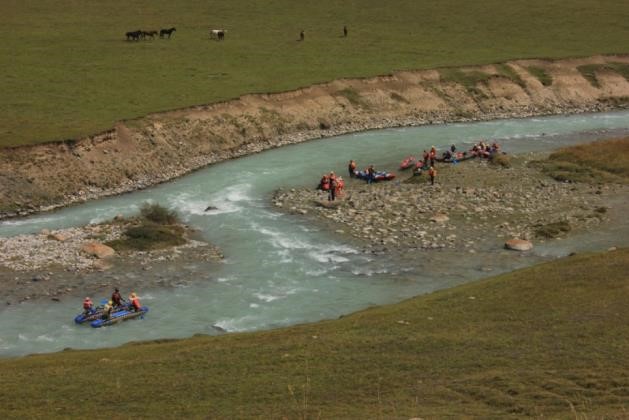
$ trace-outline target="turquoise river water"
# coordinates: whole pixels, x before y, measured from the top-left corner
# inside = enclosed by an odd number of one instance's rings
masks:
[[[481,138],[498,140],[509,153],[540,151],[595,138],[612,137],[629,129],[629,112],[608,113],[453,124],[372,131],[293,145],[211,166],[177,180],[145,190],[90,202],[58,211],[0,223],[0,237],[80,225],[108,220],[118,214],[134,215],[145,201],[157,202],[177,210],[185,221],[199,230],[205,238],[220,247],[226,256],[224,264],[196,263],[174,264],[169,269],[156,273],[150,271],[142,275],[179,279],[194,275],[199,281],[190,286],[138,291],[143,301],[151,310],[144,320],[131,321],[109,328],[96,329],[74,325],[73,320],[82,302],[66,299],[58,303],[25,303],[0,310],[0,356],[12,356],[74,348],[115,346],[130,341],[191,336],[196,333],[217,334],[217,326],[229,332],[265,329],[332,318],[374,305],[396,302],[406,298],[487,276],[476,256],[466,254],[458,256],[441,252],[419,253],[412,260],[365,253],[360,247],[346,242],[343,237],[308,224],[302,218],[283,214],[272,206],[269,199],[274,189],[314,185],[322,173],[332,169],[344,174],[347,161],[352,158],[362,164],[373,163],[378,167],[394,169],[404,156],[434,145],[442,147],[454,143],[462,148]],[[530,254],[507,253],[499,249],[487,250],[501,255],[491,274],[511,270],[581,249],[598,249],[611,245],[628,245],[629,224],[596,233],[537,247]],[[441,268],[440,258],[448,261],[447,270]],[[211,204],[219,209],[207,212],[203,211]]]

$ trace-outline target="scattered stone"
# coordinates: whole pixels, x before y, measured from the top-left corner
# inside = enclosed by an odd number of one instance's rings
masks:
[[[448,221],[449,221],[449,217],[445,214],[437,213],[430,218],[430,221],[437,223],[444,223]]]
[[[617,250],[617,247],[613,246],[607,249],[609,250],[607,251],[612,252]]]
[[[204,211],[206,212],[214,210],[218,210],[218,208],[216,206],[210,205],[209,206],[208,205]]]
[[[67,240],[67,236],[61,233],[51,233],[47,235],[47,239],[52,240],[53,240],[60,242],[65,242],[63,241]]]
[[[85,244],[81,247],[81,251],[91,256],[101,259],[111,257],[115,254],[115,250],[108,246],[98,242],[89,242]]]

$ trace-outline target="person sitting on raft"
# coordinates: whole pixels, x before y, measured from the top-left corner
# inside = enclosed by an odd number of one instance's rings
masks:
[[[86,316],[91,314],[95,312],[94,307],[92,300],[89,298],[91,297],[85,297],[84,301],[83,302],[84,315]]]
[[[139,312],[141,309],[141,305],[139,299],[135,293],[133,291],[129,297],[129,298],[132,307],[135,312]]]
[[[110,300],[103,308],[103,313],[102,318],[103,320],[107,320],[111,318],[111,315],[113,311],[113,302]]]
[[[112,293],[111,300],[113,303],[114,307],[119,307],[123,305],[124,300],[121,295],[118,288],[115,288],[114,292]]]

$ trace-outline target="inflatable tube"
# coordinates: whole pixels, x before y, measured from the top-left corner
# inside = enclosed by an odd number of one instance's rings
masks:
[[[125,308],[112,313],[110,319],[104,319],[100,318],[95,320],[90,323],[91,327],[95,328],[99,328],[105,326],[109,326],[130,319],[141,317],[149,311],[148,307],[142,306],[138,312],[132,311]]]
[[[413,156],[409,156],[402,161],[400,165],[400,170],[404,170],[409,168],[413,166],[416,162],[416,158]]]
[[[104,306],[99,306],[94,308],[90,314],[86,315],[83,312],[79,314],[73,319],[76,324],[82,324],[86,322],[95,320],[101,317],[104,313]],[[129,305],[128,303],[124,303],[120,308],[128,309]]]

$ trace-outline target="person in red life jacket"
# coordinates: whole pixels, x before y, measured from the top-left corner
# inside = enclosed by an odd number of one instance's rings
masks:
[[[434,166],[434,163],[437,155],[437,151],[435,147],[436,146],[432,146],[430,150],[429,156],[430,160],[430,166]]]
[[[428,166],[428,160],[430,156],[430,154],[425,150],[423,150],[423,166]]]
[[[85,316],[92,314],[94,311],[94,306],[92,300],[89,298],[91,297],[86,297],[83,302],[84,315],[87,315]]]
[[[330,181],[330,183],[328,193],[328,201],[335,201],[337,189],[338,187],[338,183],[334,172],[331,172],[329,177]]]
[[[132,307],[135,312],[137,312],[141,310],[141,305],[139,299],[136,294],[132,292],[129,298]]]
[[[113,303],[114,307],[119,307],[123,305],[124,300],[121,295],[118,288],[115,288],[114,292],[112,293],[111,300]]]
[[[348,166],[348,170],[350,178],[354,178],[356,176],[355,172],[356,172],[357,165],[355,161],[354,160],[350,160]]]
[[[327,191],[329,190],[330,184],[329,176],[326,174],[324,174],[321,179],[318,187],[320,190]]]
[[[436,169],[432,166],[431,166],[428,173],[430,177],[431,185],[434,185],[434,181],[437,174],[437,173]]]

